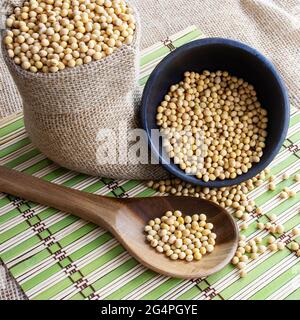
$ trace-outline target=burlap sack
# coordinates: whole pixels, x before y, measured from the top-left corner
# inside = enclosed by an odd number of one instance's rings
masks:
[[[22,109],[22,103],[21,98],[17,89],[4,61],[3,56],[0,49],[0,118],[7,116],[16,112],[20,112]],[[5,19],[7,14],[12,11],[13,5],[18,5],[17,0],[0,0],[0,34],[5,26]]]
[[[117,128],[121,127],[123,132],[127,126],[128,131],[138,127],[138,111],[141,94],[137,84],[139,69],[139,57],[140,23],[135,9],[137,24],[133,43],[129,45],[124,45],[110,56],[99,61],[73,68],[67,68],[56,73],[44,74],[40,73],[34,74],[22,69],[8,57],[5,47],[2,45],[4,58],[22,97],[25,123],[26,130],[35,146],[49,158],[60,165],[69,169],[93,175],[115,178],[134,179],[157,179],[166,177],[165,171],[158,165],[132,164],[133,157],[126,159],[122,158],[123,163],[119,165],[118,146],[123,147],[126,141],[119,141]],[[116,136],[111,142],[108,154],[102,146],[104,140],[97,141],[97,133],[103,129],[114,129]],[[104,156],[108,161],[100,163],[102,159],[101,149]],[[112,149],[116,150],[114,157],[110,156]]]

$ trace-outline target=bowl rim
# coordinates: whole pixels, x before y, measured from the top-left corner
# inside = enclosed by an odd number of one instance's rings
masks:
[[[169,53],[159,62],[150,75],[144,88],[140,108],[140,118],[142,127],[146,132],[148,144],[151,153],[162,167],[174,176],[186,182],[205,187],[215,187],[220,188],[239,184],[254,177],[267,167],[275,157],[279,151],[286,137],[289,125],[290,111],[290,106],[287,88],[282,78],[272,62],[256,49],[253,48],[241,42],[235,40],[216,37],[211,38],[204,38],[192,41],[175,49]],[[151,138],[151,128],[149,128],[147,119],[148,115],[147,112],[148,98],[152,89],[152,85],[159,73],[177,55],[187,51],[196,47],[201,47],[216,44],[220,44],[243,50],[244,51],[258,58],[271,73],[277,83],[283,97],[284,113],[282,114],[283,128],[277,141],[276,145],[269,153],[264,160],[259,162],[246,173],[241,174],[234,179],[229,179],[210,181],[206,182],[197,178],[193,175],[188,175],[173,162],[169,163],[165,163],[164,158],[159,150],[155,146]]]

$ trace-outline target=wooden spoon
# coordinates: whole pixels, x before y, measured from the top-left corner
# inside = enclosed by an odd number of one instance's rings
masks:
[[[135,259],[147,267],[159,273],[173,277],[191,279],[207,276],[222,269],[231,260],[237,248],[239,232],[234,220],[227,211],[213,202],[193,197],[157,197],[121,199],[105,197],[76,190],[45,181],[4,167],[0,167],[0,191],[14,195],[70,213],[101,226],[111,232]],[[206,255],[199,261],[188,262],[178,260],[173,262],[163,254],[157,252],[145,240],[145,235],[143,231],[145,224],[151,219],[162,216],[168,210],[180,210],[185,214],[205,213],[209,221],[214,224],[214,231],[217,235],[215,250],[211,253]]]

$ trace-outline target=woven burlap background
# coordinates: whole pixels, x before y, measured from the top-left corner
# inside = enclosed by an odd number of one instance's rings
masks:
[[[208,36],[217,36],[226,37],[242,41],[256,48],[272,60],[282,75],[288,87],[292,103],[298,108],[300,96],[300,0],[180,0],[132,0],[139,12],[142,24],[141,45],[142,49],[156,42],[164,39],[170,35],[183,29],[192,24],[196,25]],[[21,100],[4,64],[0,54],[0,117],[21,110]],[[15,290],[8,280],[6,289],[0,291],[0,299],[20,298],[24,297],[20,291]]]

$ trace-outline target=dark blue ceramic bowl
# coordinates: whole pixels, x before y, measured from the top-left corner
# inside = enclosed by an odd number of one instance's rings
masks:
[[[286,136],[289,123],[289,103],[287,90],[280,76],[272,63],[256,50],[242,43],[228,39],[216,38],[209,38],[194,41],[174,50],[159,63],[150,76],[143,93],[141,108],[141,122],[143,127],[146,131],[148,140],[152,153],[169,172],[185,181],[201,186],[212,187],[223,187],[238,184],[253,177],[267,167],[279,151]],[[150,134],[150,129],[158,129],[156,122],[156,109],[172,84],[177,83],[182,80],[184,71],[193,71],[200,72],[206,69],[211,71],[224,70],[228,71],[233,75],[243,78],[254,86],[257,92],[259,101],[261,102],[263,107],[267,109],[269,121],[267,130],[268,134],[263,156],[259,163],[255,164],[247,173],[241,175],[234,179],[219,180],[206,182],[198,179],[194,176],[185,174],[179,167],[167,158],[162,151],[153,141]]]

